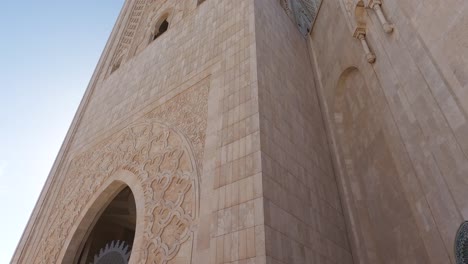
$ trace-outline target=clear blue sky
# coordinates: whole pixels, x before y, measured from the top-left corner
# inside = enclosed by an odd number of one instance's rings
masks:
[[[0,264],[9,263],[52,165],[113,26],[123,4],[124,0],[86,0],[72,1],[30,0],[18,1],[2,1],[0,21],[0,182],[0,224],[2,231],[0,242]]]

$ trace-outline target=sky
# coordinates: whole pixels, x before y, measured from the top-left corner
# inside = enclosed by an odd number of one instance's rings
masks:
[[[123,4],[124,0],[82,0],[78,1],[24,0],[22,1],[3,1],[1,5],[0,28],[0,156],[0,224],[2,231],[0,242],[0,264],[9,263],[14,252],[67,132],[71,122]]]

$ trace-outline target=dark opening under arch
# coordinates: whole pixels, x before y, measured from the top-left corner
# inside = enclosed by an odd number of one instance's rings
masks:
[[[158,27],[155,31],[154,35],[152,41],[153,39],[153,41],[159,37],[167,31],[169,27],[169,23],[166,18],[164,20]]]
[[[136,224],[136,205],[134,196],[129,187],[126,187],[112,200],[102,213],[86,239],[81,250],[75,259],[75,264],[127,264],[130,256],[135,236]]]

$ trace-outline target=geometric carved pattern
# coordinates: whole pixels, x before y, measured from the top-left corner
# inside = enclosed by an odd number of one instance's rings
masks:
[[[281,5],[286,12],[296,23],[301,33],[305,36],[310,32],[313,23],[316,17],[318,12],[318,8],[320,7],[321,0],[280,0]]]
[[[134,124],[109,137],[89,150],[72,159],[57,197],[54,201],[52,213],[47,218],[48,228],[42,234],[42,238],[33,263],[47,264],[60,263],[59,254],[64,250],[64,244],[72,229],[95,193],[116,171],[123,170],[131,171],[137,177],[144,192],[145,204],[142,248],[134,249],[136,263],[155,264],[166,264],[177,255],[182,247],[185,255],[193,240],[193,232],[199,206],[198,190],[199,168],[197,161],[202,161],[207,121],[207,98],[210,84],[203,80],[146,115]],[[175,125],[171,126],[158,121],[162,119]]]
[[[144,187],[147,200],[146,208],[147,223],[145,231],[145,237],[148,249],[144,257],[147,263],[165,264],[176,256],[182,244],[192,238],[193,230],[193,222],[195,217],[196,205],[197,167],[190,146],[185,142],[183,137],[172,130],[159,125],[153,125],[153,136],[148,145],[142,148],[141,154],[134,157],[138,162],[145,165],[139,168],[144,170],[138,172]]]
[[[457,234],[455,242],[455,248],[456,264],[468,264],[468,222],[464,222],[460,227],[457,233]]]

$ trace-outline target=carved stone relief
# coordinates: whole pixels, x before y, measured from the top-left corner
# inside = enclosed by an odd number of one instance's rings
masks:
[[[86,205],[91,202],[92,197],[113,174],[120,170],[130,171],[138,177],[138,181],[144,191],[144,235],[141,249],[135,249],[139,254],[133,257],[137,259],[136,263],[161,264],[171,263],[174,258],[185,259],[190,263],[191,246],[186,245],[192,243],[194,234],[199,203],[198,194],[198,182],[206,128],[208,84],[202,83],[185,91],[148,114],[138,121],[106,139],[91,149],[73,158],[66,173],[64,182],[54,203],[53,213],[47,221],[50,225],[43,235],[35,261],[42,264],[61,263],[59,257],[64,248],[65,241],[71,236],[70,232],[80,218]],[[181,248],[190,248],[190,250],[181,250]]]
[[[124,61],[129,59],[142,50],[148,45],[150,38],[150,33],[155,25],[157,19],[167,11],[171,24],[175,23],[181,19],[186,7],[186,0],[169,1],[143,0],[135,0],[131,9],[129,17],[119,41],[115,52],[111,60],[111,71],[120,60]]]
[[[134,37],[138,28],[142,16],[144,11],[147,4],[147,0],[136,0],[131,9],[129,17],[127,22],[124,28],[124,30],[118,42],[116,50],[111,60],[111,71],[119,61],[124,60],[126,56],[127,56],[133,42]]]

